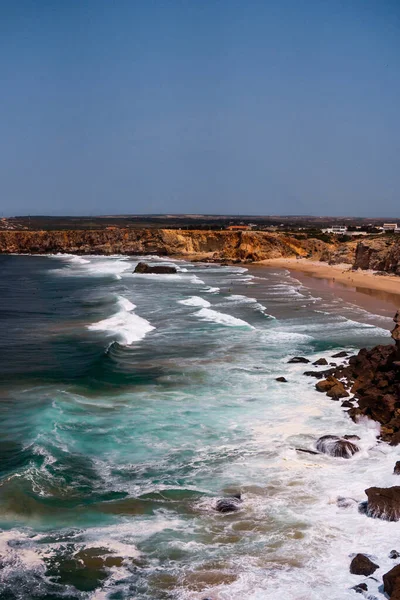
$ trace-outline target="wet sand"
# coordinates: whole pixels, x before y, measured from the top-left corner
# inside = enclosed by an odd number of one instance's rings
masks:
[[[383,276],[373,275],[371,271],[359,272],[350,271],[350,265],[337,265],[331,266],[326,263],[321,263],[304,259],[271,259],[251,266],[251,274],[262,276],[263,269],[285,269],[304,286],[318,293],[330,293],[346,302],[352,303],[374,314],[391,317],[400,306],[400,277],[392,276]]]

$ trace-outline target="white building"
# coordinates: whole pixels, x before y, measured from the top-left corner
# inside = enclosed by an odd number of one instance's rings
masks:
[[[332,226],[332,227],[324,229],[322,229],[322,232],[325,233],[329,233],[337,235],[346,235],[347,233],[347,227],[345,226]]]
[[[386,231],[391,231],[395,232],[400,231],[400,227],[399,229],[397,223],[384,223],[383,226],[383,230]]]

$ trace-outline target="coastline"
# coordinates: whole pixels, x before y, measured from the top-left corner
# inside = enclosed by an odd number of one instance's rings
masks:
[[[265,267],[286,269],[290,271],[295,271],[296,275],[300,272],[312,278],[330,280],[330,281],[348,289],[369,295],[392,304],[398,308],[400,305],[400,277],[388,275],[376,275],[371,271],[353,271],[351,265],[345,264],[330,265],[327,263],[309,260],[310,259],[280,258],[260,261],[257,265]]]

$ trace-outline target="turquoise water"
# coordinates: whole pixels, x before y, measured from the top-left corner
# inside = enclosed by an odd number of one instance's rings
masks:
[[[360,551],[390,553],[398,526],[365,518],[356,508],[338,509],[336,499],[340,494],[362,500],[365,486],[389,483],[397,450],[377,444],[374,423],[353,424],[337,404],[314,391],[315,381],[303,376],[304,365],[287,365],[288,357],[300,354],[313,359],[389,341],[390,314],[373,315],[324,291],[319,297],[282,270],[249,271],[241,267],[175,262],[179,270],[176,275],[133,275],[136,257],[0,257],[0,328],[4,346],[0,363],[1,469],[0,504],[0,599],[107,599],[230,598],[273,599],[280,593],[296,600],[354,598],[349,588],[359,580],[348,573],[349,554]],[[321,434],[353,432],[361,436],[362,452],[350,461],[297,454],[294,447],[311,447]],[[215,512],[217,498],[242,491],[243,508],[232,516]],[[280,385],[274,379],[283,374],[290,382]]]

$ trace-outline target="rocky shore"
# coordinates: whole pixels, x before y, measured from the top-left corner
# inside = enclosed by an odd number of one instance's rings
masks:
[[[394,317],[395,326],[392,332],[393,344],[376,346],[369,350],[363,349],[356,355],[349,358],[346,364],[321,371],[307,371],[306,374],[320,379],[316,385],[317,390],[325,393],[334,400],[346,399],[342,405],[347,410],[350,417],[355,421],[364,416],[372,419],[381,425],[381,439],[393,445],[400,444],[400,310]]]
[[[304,375],[317,377],[316,389],[336,401],[343,399],[342,406],[354,421],[367,417],[379,423],[380,427],[380,441],[395,445],[400,444],[400,309],[394,317],[395,326],[391,333],[394,344],[376,346],[370,350],[362,349],[356,356],[350,356],[344,351],[331,357],[345,359],[344,364],[320,371],[314,370],[306,371]],[[395,521],[400,521],[400,485],[386,488],[372,487],[365,490],[367,500],[360,503],[358,509],[367,517]],[[321,453],[336,457],[349,459],[360,450],[357,444],[358,436],[344,436],[324,435],[316,442],[315,451],[298,448],[300,452]],[[358,553],[350,562],[349,569],[352,574],[369,577],[380,567],[370,559],[376,557]],[[390,571],[383,575],[383,590],[391,600],[400,600],[400,564],[396,564]],[[354,591],[371,599],[376,597],[368,595],[368,578],[354,586]],[[354,500],[350,498],[338,498],[338,505],[346,507]],[[395,560],[400,558],[400,553],[394,549],[388,557]],[[288,362],[311,362],[304,357],[295,357]],[[394,466],[393,473],[400,476],[400,460]],[[319,366],[326,364],[326,359],[320,359],[312,364]]]

